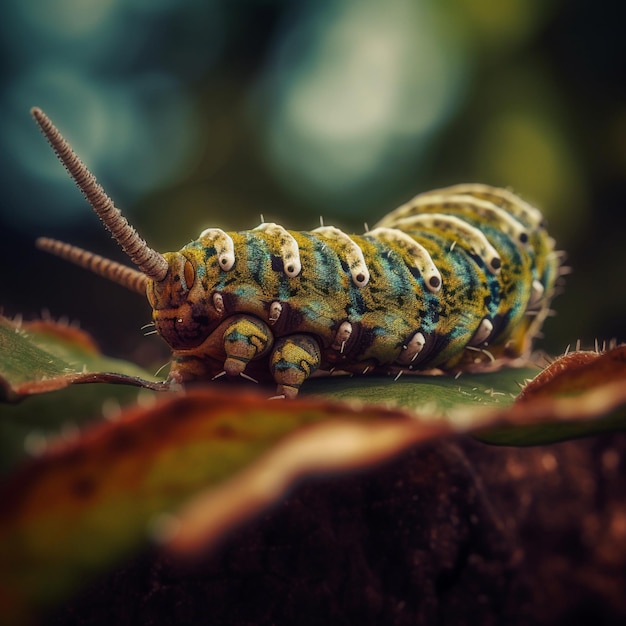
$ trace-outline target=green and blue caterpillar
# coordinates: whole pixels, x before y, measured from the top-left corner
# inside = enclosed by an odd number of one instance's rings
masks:
[[[525,354],[547,315],[559,272],[559,257],[539,211],[507,190],[476,184],[463,184],[418,195],[361,235],[350,235],[326,225],[309,232],[289,231],[274,223],[264,223],[249,231],[230,233],[211,227],[178,252],[161,254],[150,248],[136,233],[43,112],[33,108],[34,119],[85,196],[139,271],[55,240],[39,238],[38,246],[148,296],[156,330],[173,350],[169,381],[181,383],[239,376],[277,383],[278,396],[294,397],[305,380],[317,370],[361,373],[439,368],[459,372],[477,360]]]

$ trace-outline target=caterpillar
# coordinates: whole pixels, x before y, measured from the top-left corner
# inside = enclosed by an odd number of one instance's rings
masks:
[[[560,253],[556,252],[540,211],[507,190],[480,184],[462,184],[422,193],[382,218],[374,227],[357,236],[323,225],[309,232],[290,231],[277,224],[264,222],[252,230],[233,233],[210,227],[177,252],[161,254],[149,247],[131,226],[45,114],[36,107],[31,112],[38,126],[96,213],[138,269],[127,267],[66,243],[46,238],[37,239],[37,247],[73,262],[134,291],[147,294],[156,330],[173,351],[168,382],[183,384],[234,376],[277,384],[277,397],[295,398],[303,382],[317,370],[332,372],[335,368],[352,373],[437,369],[453,372],[463,371],[474,361],[518,356],[527,352],[548,313],[559,275]]]

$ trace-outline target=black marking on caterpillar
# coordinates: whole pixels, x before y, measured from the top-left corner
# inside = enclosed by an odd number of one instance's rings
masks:
[[[316,370],[362,373],[436,368],[459,372],[478,359],[523,355],[547,315],[559,272],[559,259],[540,212],[508,191],[480,184],[465,184],[420,194],[388,215],[362,236],[348,235],[335,227],[323,225],[310,232],[293,232],[273,223],[263,223],[250,231],[229,233],[210,227],[178,252],[161,254],[150,248],[137,234],[42,111],[31,110],[36,122],[98,215],[138,268],[139,272],[54,240],[39,239],[38,246],[148,296],[156,330],[172,349],[171,383],[183,383],[229,377],[275,381],[280,396],[294,397],[305,380]]]

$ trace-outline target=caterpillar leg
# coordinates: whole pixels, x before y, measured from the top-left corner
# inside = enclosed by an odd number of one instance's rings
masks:
[[[277,395],[287,398],[295,398],[302,383],[318,369],[321,359],[321,351],[318,341],[309,335],[301,334],[296,334],[276,340],[273,351],[270,357],[270,371],[277,385]]]
[[[229,376],[241,376],[249,362],[266,354],[273,345],[273,335],[266,323],[257,318],[245,315],[238,315],[229,320],[223,333],[223,344],[226,357],[224,364],[224,372]]]
[[[226,319],[196,348],[174,351],[169,378],[171,382],[181,384],[198,381],[205,381],[225,376],[250,378],[244,371],[250,362],[268,354],[274,341],[272,333],[266,323],[253,316],[240,314]]]

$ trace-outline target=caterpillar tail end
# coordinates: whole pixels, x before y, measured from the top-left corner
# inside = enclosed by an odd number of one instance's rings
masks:
[[[292,399],[296,397],[302,384],[318,369],[321,361],[321,351],[318,341],[309,335],[297,334],[277,340],[270,358],[270,371],[277,385],[277,396],[283,396],[287,399]]]

